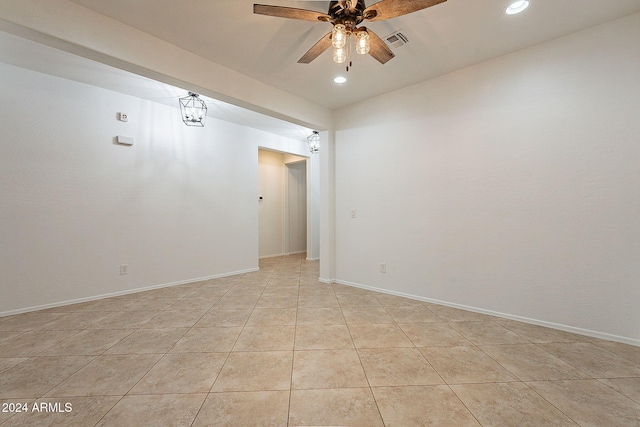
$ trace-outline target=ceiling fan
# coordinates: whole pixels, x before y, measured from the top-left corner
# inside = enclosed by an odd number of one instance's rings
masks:
[[[333,29],[313,46],[297,62],[309,64],[332,45],[334,49],[333,62],[341,63],[345,61],[348,54],[347,43],[349,37],[353,35],[356,41],[356,52],[360,54],[369,54],[381,63],[384,64],[395,56],[386,44],[370,29],[364,26],[358,27],[363,21],[374,22],[394,18],[424,9],[444,2],[447,0],[382,0],[366,8],[364,0],[331,0],[327,14],[305,9],[259,4],[254,4],[254,13],[264,15],[317,22],[327,22],[333,24]]]

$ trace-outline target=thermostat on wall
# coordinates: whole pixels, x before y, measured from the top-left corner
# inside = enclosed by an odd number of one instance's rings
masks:
[[[116,142],[119,144],[131,146],[134,144],[134,139],[133,137],[123,136],[117,136]]]

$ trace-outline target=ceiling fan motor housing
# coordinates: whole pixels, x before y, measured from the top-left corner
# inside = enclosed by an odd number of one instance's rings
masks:
[[[331,1],[330,4],[328,13],[331,17],[331,23],[335,25],[338,24],[342,24],[346,26],[347,34],[351,34],[361,22],[365,19],[364,12],[366,6],[363,0],[349,1],[351,0],[341,0],[339,1]]]

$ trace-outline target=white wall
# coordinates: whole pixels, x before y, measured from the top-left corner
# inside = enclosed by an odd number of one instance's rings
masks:
[[[336,171],[336,141],[334,129],[320,133],[321,141],[319,169],[317,172],[320,178],[320,183],[318,190],[321,202],[319,213],[320,218],[318,230],[320,241],[319,247],[320,261],[320,276],[319,280],[326,283],[331,283],[335,280],[336,254],[336,189],[335,185]]]
[[[336,111],[336,277],[341,282],[364,285],[537,322],[602,337],[640,344],[640,119],[640,13]],[[387,274],[378,272],[381,262],[387,262]],[[350,209],[357,209],[357,219],[350,218]]]
[[[286,147],[305,144],[211,118],[204,128],[187,127],[182,122],[177,109],[114,92],[0,63],[0,91],[3,101],[0,107],[0,228],[0,315],[102,295],[129,292],[136,289],[256,269],[258,256],[257,165],[258,141],[274,147]],[[117,134],[135,137],[135,145],[131,147],[115,145],[113,139]],[[116,120],[116,112],[128,112],[129,120],[126,124]],[[129,264],[129,274],[119,275],[119,264]]]

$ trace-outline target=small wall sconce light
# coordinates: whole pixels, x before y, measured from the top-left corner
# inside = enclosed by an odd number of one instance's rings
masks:
[[[310,152],[314,154],[319,152],[320,150],[320,139],[319,132],[317,131],[313,131],[313,133],[307,137]]]
[[[198,94],[191,92],[190,91],[188,97],[179,98],[181,113],[183,122],[188,126],[195,126],[204,127],[206,117],[207,109],[206,103],[200,99]]]

